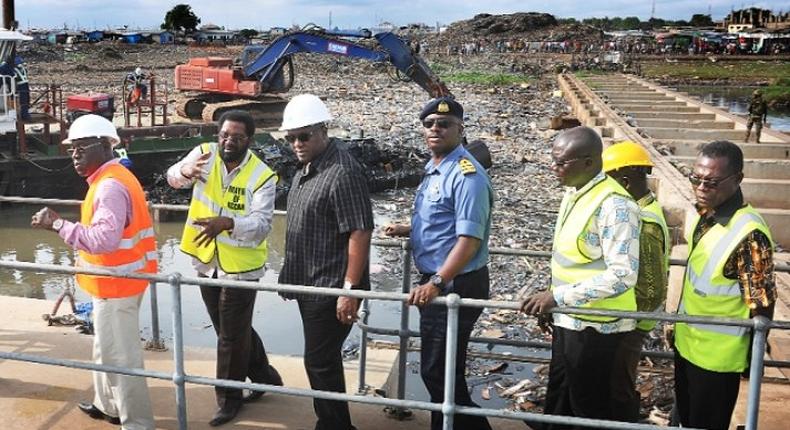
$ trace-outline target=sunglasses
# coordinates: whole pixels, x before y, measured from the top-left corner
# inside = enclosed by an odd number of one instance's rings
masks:
[[[702,184],[705,188],[714,189],[718,187],[724,182],[731,178],[736,176],[737,173],[718,179],[712,179],[702,178],[694,174],[689,175],[689,181],[694,187],[698,187]]]
[[[89,144],[82,145],[68,144],[64,144],[65,150],[67,154],[72,155],[79,153],[80,154],[84,154],[88,150],[101,145],[105,142],[99,140]]]
[[[434,124],[439,128],[446,129],[455,124],[455,121],[447,119],[439,118],[441,119],[426,119],[422,120],[422,124],[424,128],[428,129],[433,128]]]
[[[552,159],[551,163],[555,166],[561,168],[563,168],[568,165],[578,160],[589,159],[590,157],[588,156],[586,157],[580,157],[564,160],[562,160]]]
[[[300,133],[295,135],[291,134],[286,134],[284,138],[288,143],[293,143],[298,140],[301,142],[305,142],[309,140],[314,136],[315,130],[310,130],[312,131]]]
[[[233,135],[222,132],[218,133],[218,137],[220,141],[224,141],[226,140],[231,142],[235,144],[239,144],[244,142],[247,138],[247,136],[245,135]]]

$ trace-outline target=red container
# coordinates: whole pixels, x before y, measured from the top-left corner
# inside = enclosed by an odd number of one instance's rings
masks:
[[[66,104],[67,110],[71,112],[82,111],[80,112],[100,113],[114,110],[113,101],[114,97],[111,95],[103,93],[92,93],[88,94],[71,95],[67,97]]]

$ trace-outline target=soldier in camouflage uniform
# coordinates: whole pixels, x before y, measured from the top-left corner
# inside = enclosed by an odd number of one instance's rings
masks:
[[[752,126],[755,125],[755,131],[756,143],[760,143],[760,137],[763,124],[766,120],[767,112],[767,104],[762,98],[762,94],[759,89],[754,91],[748,110],[747,130],[744,142],[748,142],[751,132]]]

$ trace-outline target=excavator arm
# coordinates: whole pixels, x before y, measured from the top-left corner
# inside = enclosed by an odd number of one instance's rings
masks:
[[[374,36],[378,43],[376,49],[346,40],[337,38],[323,32],[305,31],[287,34],[275,40],[265,48],[248,47],[242,55],[242,72],[247,79],[256,79],[264,92],[277,86],[283,67],[290,62],[291,55],[298,53],[332,54],[382,63],[390,63],[402,74],[423,88],[431,97],[452,96],[446,86],[431,70],[424,60],[396,35],[392,33],[379,33]]]

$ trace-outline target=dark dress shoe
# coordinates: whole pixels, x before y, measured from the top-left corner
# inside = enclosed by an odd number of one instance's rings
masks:
[[[266,384],[278,386],[283,386],[283,381],[281,376],[277,370],[270,365],[269,368],[269,375],[263,380],[253,382]],[[259,399],[266,393],[263,391],[250,391],[243,396],[243,402],[251,402]]]
[[[92,404],[80,402],[78,405],[79,410],[86,414],[93,419],[109,421],[112,424],[117,425],[121,424],[120,418],[111,416],[106,414]]]
[[[240,405],[227,406],[218,409],[214,416],[208,424],[213,427],[219,426],[228,422],[235,418],[238,413],[240,409]]]

